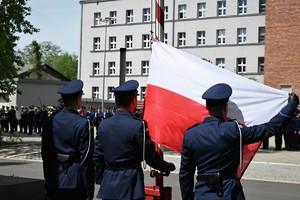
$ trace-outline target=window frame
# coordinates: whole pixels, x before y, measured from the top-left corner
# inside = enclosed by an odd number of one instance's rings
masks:
[[[240,44],[246,44],[247,42],[247,29],[245,28],[238,28],[237,31],[237,43]]]
[[[109,61],[111,62],[108,62],[109,71],[109,75],[116,75],[116,63],[113,61]]]
[[[247,14],[247,7],[248,6],[247,2],[248,4],[247,0],[238,0],[238,14],[241,15]]]
[[[148,63],[151,63],[147,60],[142,60],[141,63],[141,71],[142,73],[140,74],[145,75],[149,75],[149,68],[150,64]]]
[[[94,15],[94,26],[98,26],[101,25],[101,20],[102,22],[101,16],[101,12],[95,12]]]
[[[128,75],[132,75],[132,69],[133,69],[132,65],[132,61],[126,61],[125,66],[126,64],[125,69],[125,74]]]
[[[226,29],[217,29],[217,45],[222,45],[226,44]],[[223,33],[225,34],[222,34]]]
[[[178,32],[178,47],[182,47],[186,46],[186,32]]]
[[[238,74],[241,74],[246,73],[246,67],[247,69],[246,57],[239,57],[238,59],[237,57],[237,61],[236,65],[237,63],[237,68],[236,70]],[[240,62],[241,61],[243,62]]]
[[[117,11],[110,11],[110,17],[111,21],[110,19],[110,24],[116,24],[117,22]]]
[[[117,46],[117,41],[116,36],[110,36],[109,39],[109,50],[116,50]]]
[[[125,45],[127,49],[132,49],[133,47],[133,35],[126,35],[125,38]]]
[[[151,9],[149,8],[143,8],[143,22],[151,22]]]
[[[100,76],[101,74],[101,67],[99,62],[93,62],[92,66],[93,74],[92,72],[93,76]]]
[[[224,69],[225,67],[225,58],[216,58],[216,66],[217,66]]]
[[[197,9],[198,13],[197,16],[198,18],[202,18],[206,17],[206,2],[202,2],[197,4]],[[204,7],[201,7],[202,6]]]
[[[179,5],[178,6],[178,19],[180,20],[188,18],[187,17],[187,4],[181,4]]]
[[[93,42],[94,46],[93,44],[93,50],[96,51],[100,51],[101,49],[101,38],[99,37],[95,37],[93,38]]]
[[[206,32],[204,31],[197,31],[197,46],[204,46],[206,42]]]
[[[100,94],[99,87],[97,86],[93,86],[92,89],[92,98],[95,99],[99,99],[100,98]]]
[[[217,1],[217,16],[220,17],[226,16],[226,8],[227,10],[226,4],[226,0],[221,0],[223,1]]]
[[[131,8],[130,10],[126,10],[126,24],[133,23],[133,11]]]

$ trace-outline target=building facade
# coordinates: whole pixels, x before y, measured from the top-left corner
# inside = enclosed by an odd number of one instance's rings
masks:
[[[99,103],[104,96],[105,105],[115,102],[111,90],[119,84],[120,68],[125,68],[126,80],[135,79],[140,82],[139,93],[139,100],[143,101],[147,83],[151,53],[151,40],[155,35],[155,0],[82,0],[81,5],[81,33],[78,78],[84,80],[85,101]],[[204,59],[218,66],[263,83],[264,65],[265,33],[265,20],[266,0],[164,0],[164,42],[172,46]],[[126,48],[126,63],[120,63],[120,48]]]
[[[268,33],[266,36],[266,50],[265,54],[266,60],[265,84],[278,89],[286,90],[290,92],[292,91],[299,95],[300,93],[300,68],[299,64],[300,52],[300,40],[299,36],[300,28],[300,0],[288,0],[284,1],[268,0],[267,3],[266,26]]]

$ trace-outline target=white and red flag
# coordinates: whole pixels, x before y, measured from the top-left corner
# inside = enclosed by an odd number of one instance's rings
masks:
[[[153,43],[145,103],[144,118],[147,122],[150,134],[153,141],[177,152],[181,152],[181,147],[183,139],[184,133],[190,126],[202,122],[204,118],[209,115],[205,107],[205,101],[200,97],[208,88],[217,83],[226,83],[232,87],[233,92],[230,98],[228,118],[235,119],[240,123],[248,126],[260,124],[268,121],[274,116],[287,104],[288,96],[288,92],[272,88],[234,73],[230,71],[214,65],[197,57],[157,41]],[[240,178],[259,148],[260,143],[255,143],[244,147],[243,156],[243,170],[240,174]]]

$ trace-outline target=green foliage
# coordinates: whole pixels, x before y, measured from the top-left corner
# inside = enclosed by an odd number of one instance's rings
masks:
[[[60,47],[48,41],[45,41],[38,44],[39,46],[39,51],[41,55],[40,59],[41,63],[46,63],[51,66],[52,63],[48,60],[51,59],[53,57],[55,57],[61,55],[63,51],[62,51]],[[23,49],[18,51],[18,54],[21,58],[24,63],[29,64],[34,64],[35,59],[34,50],[35,46],[34,45],[34,41],[30,44],[26,45]]]
[[[48,60],[51,64],[48,64],[58,71],[63,74],[71,80],[73,80],[77,79],[77,71],[78,59],[76,55],[75,54],[63,53],[62,55],[53,57],[52,58]]]
[[[15,52],[15,48],[19,39],[18,34],[22,33],[27,34],[31,34],[40,31],[33,27],[30,22],[25,19],[25,17],[30,15],[31,8],[26,6],[26,0],[2,0],[0,3],[0,71],[1,69],[0,78],[0,96],[8,101],[8,95],[16,93],[16,83],[14,78],[18,77],[18,69],[14,66],[24,66],[20,56]]]
[[[40,58],[40,64],[44,63],[50,66],[70,79],[73,80],[77,78],[77,71],[78,57],[74,54],[68,54],[70,53],[64,51],[58,46],[48,41],[45,41],[38,44],[39,48],[38,50],[37,47],[35,43],[35,41],[34,41],[30,44],[25,46],[22,50],[18,52],[24,63],[36,65],[34,64],[38,61],[37,60],[36,58]],[[37,54],[37,49],[38,51],[41,54]]]
[[[37,77],[37,79],[41,79],[42,75],[42,71],[40,66],[41,66],[42,63],[41,62],[42,55],[40,51],[40,46],[36,41],[32,41],[32,46],[31,53],[33,56],[32,60],[33,68],[29,70],[29,72],[33,72],[36,73]]]

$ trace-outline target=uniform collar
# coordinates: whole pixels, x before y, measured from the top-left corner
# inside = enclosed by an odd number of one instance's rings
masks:
[[[130,112],[126,110],[117,110],[115,114],[116,115],[123,115],[132,116],[134,115]]]
[[[221,122],[225,121],[224,118],[220,117],[212,116],[208,116],[210,117],[207,117],[202,121],[205,122],[220,121]]]

